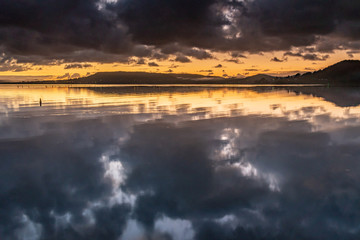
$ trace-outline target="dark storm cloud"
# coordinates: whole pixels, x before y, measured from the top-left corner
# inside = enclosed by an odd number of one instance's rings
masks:
[[[208,51],[197,49],[189,49],[185,51],[184,50],[184,54],[188,55],[186,56],[191,56],[196,58],[197,59],[203,60],[204,59],[212,59],[213,57]]]
[[[0,2],[0,44],[4,51],[19,58],[30,56],[29,62],[35,58],[50,58],[58,60],[77,57],[79,51],[91,51],[100,55],[109,54],[129,56],[150,57],[157,59],[165,59],[169,56],[160,53],[182,54],[200,59],[212,59],[212,54],[205,49],[220,51],[233,50],[233,57],[243,57],[243,51],[257,53],[261,51],[287,50],[295,46],[305,47],[318,42],[320,36],[327,36],[331,39],[339,39],[355,41],[360,40],[359,30],[360,20],[359,14],[360,4],[349,0],[325,0],[307,1],[265,0],[243,1],[219,0],[203,0],[197,1],[167,0],[127,0],[108,2],[95,0],[61,1],[55,0],[15,1],[5,0]],[[91,54],[87,61],[109,62],[109,58],[101,57]],[[339,43],[327,46],[328,51],[339,47]],[[351,50],[352,46],[347,43],[344,47]],[[169,50],[169,46],[175,45],[177,49]],[[116,56],[110,61],[117,62]],[[78,61],[84,60],[78,57]]]
[[[359,4],[348,1],[328,1],[324,0],[308,1],[263,0],[245,1],[226,1],[204,0],[189,4],[183,1],[176,0],[170,1],[152,0],[147,2],[139,1],[119,1],[110,8],[118,12],[118,16],[129,28],[129,32],[133,34],[134,40],[146,44],[152,44],[160,46],[175,43],[192,47],[207,48],[217,50],[237,50],[254,52],[259,51],[285,50],[295,46],[306,46],[316,43],[318,36],[332,34],[358,39],[355,33],[359,32],[356,27],[360,20],[359,16],[355,14],[360,8]],[[226,25],[226,30],[221,29]]]
[[[63,1],[52,0],[48,1],[41,1],[43,0],[21,2],[21,5],[17,1],[5,0],[0,2],[0,23],[2,35],[1,42],[6,44],[6,47],[13,52],[24,54],[31,54],[35,53],[44,55],[51,54],[58,52],[67,52],[77,49],[85,48],[101,50],[107,52],[120,52],[125,50],[130,46],[124,30],[114,18],[109,14],[99,11],[95,0]],[[12,37],[17,36],[17,38]]]
[[[263,32],[271,36],[309,36],[315,34],[319,34],[319,35],[331,33],[335,28],[335,21],[334,17],[335,5],[333,0],[330,4],[328,0],[317,0],[313,1],[305,0],[306,1],[298,0],[293,1],[275,0],[257,0],[252,3],[251,14],[257,14],[260,25]],[[327,9],[324,9],[325,5]]]
[[[210,6],[216,2],[215,0],[200,0],[195,2],[187,0],[173,0],[169,1],[163,0],[137,1],[126,0],[124,1],[119,1],[111,7],[112,9],[117,12],[118,18],[123,20],[125,24],[129,27],[129,31],[134,37],[135,41],[139,41],[151,45],[165,44],[177,42],[191,41],[205,34],[210,37],[213,35],[214,28],[213,30],[214,19],[210,11]]]
[[[177,43],[173,43],[175,44],[168,44],[164,46],[161,47],[161,52],[164,54],[173,54],[189,56],[193,57],[197,59],[203,60],[204,59],[211,59],[213,58],[212,54],[208,51],[202,49],[196,48],[191,48],[182,46]]]
[[[61,1],[55,0],[45,1],[39,0],[22,2],[6,0],[0,2],[0,44],[5,52],[14,57],[20,63],[27,62],[37,64],[43,64],[47,65],[57,60],[68,62],[123,62],[124,57],[120,54],[133,55],[137,55],[139,51],[136,51],[133,44],[127,35],[124,27],[108,13],[99,10],[97,1],[90,0],[68,1]]]
[[[330,52],[336,49],[358,49],[360,19],[359,15],[360,5],[357,1],[343,0],[288,1],[284,0],[246,0],[242,1],[226,0],[200,0],[195,2],[188,0],[132,0],[110,1],[90,0],[64,1],[54,0],[46,1],[42,0],[24,1],[2,0],[0,4],[0,48],[20,63],[24,62],[49,64],[57,60],[68,62],[84,61],[91,62],[127,62],[123,59],[135,56],[161,60],[168,59],[169,54],[202,59],[213,59],[212,51],[230,51],[233,58],[245,57],[244,52],[251,53],[279,50],[289,50],[293,47],[304,47],[315,45],[317,51]],[[324,44],[323,38],[330,40],[331,44]],[[309,60],[314,57],[306,56]]]

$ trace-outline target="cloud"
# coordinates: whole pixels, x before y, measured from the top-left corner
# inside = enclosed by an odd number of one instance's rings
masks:
[[[304,53],[300,51],[301,52],[288,52],[284,53],[284,56],[299,57],[303,59],[303,60],[316,61],[324,61],[330,57],[329,55],[320,55],[316,53]]]
[[[66,74],[57,77],[57,79],[70,79],[71,77],[70,73],[64,73]]]
[[[164,61],[162,60],[167,60],[169,57],[169,55],[161,53],[161,52],[154,51],[151,56],[151,59],[161,60]]]
[[[349,57],[353,58],[355,54],[359,54],[360,52],[359,50],[352,50],[354,51],[350,51],[346,52]]]
[[[69,53],[63,53],[55,55],[44,56],[34,55],[23,55],[4,53],[8,59],[9,58],[13,59],[19,64],[45,65],[51,66],[60,65],[66,63],[72,64],[74,63],[89,62],[93,63],[97,62],[104,63],[128,63],[131,59],[128,55],[105,53],[101,51],[91,50],[82,50],[80,51],[76,51]]]
[[[64,69],[76,69],[89,68],[93,66],[90,64],[83,64],[79,63],[75,63],[73,64],[69,64],[65,65]]]
[[[183,55],[178,55],[174,60],[178,62],[184,63],[188,63],[192,61],[187,57]]]
[[[199,70],[199,72],[212,73],[214,71],[212,70]]]
[[[320,175],[324,177],[329,174],[327,168],[332,165],[332,161],[327,159],[329,147],[329,135],[321,132],[312,133],[310,124],[300,121],[292,121],[294,127],[289,133],[285,119],[267,118],[262,121],[257,118],[236,118],[226,120],[226,129],[218,133],[218,138],[222,140],[217,144],[211,141],[215,135],[208,131],[216,126],[215,121],[204,121],[200,124],[190,123],[179,129],[172,125],[155,123],[138,126],[122,150],[128,160],[135,168],[128,178],[127,187],[141,193],[151,188],[151,192],[138,198],[135,210],[135,216],[141,223],[150,228],[156,225],[159,212],[173,218],[197,219],[195,229],[196,239],[207,239],[213,234],[222,239],[229,235],[237,239],[249,236],[267,239],[277,239],[281,236],[289,236],[293,230],[298,228],[297,220],[306,218],[311,221],[304,212],[311,211],[316,215],[325,219],[330,215],[335,214],[340,222],[343,217],[324,208],[313,208],[309,203],[315,201],[324,201],[325,205],[332,204],[321,198],[318,187],[331,194],[336,194],[329,187],[335,191],[337,187],[330,182],[322,183],[315,180],[308,184],[303,181],[311,181],[312,177],[320,170]],[[318,236],[318,228],[327,229],[327,237],[331,238],[331,233],[337,229],[321,223],[315,227],[308,225],[302,231],[303,237]],[[296,195],[304,193],[302,200],[289,199],[273,212],[273,203],[278,203],[287,198],[296,185]],[[313,158],[320,159],[326,165],[325,169],[311,165],[309,171],[298,171],[309,165]],[[166,153],[161,153],[160,148],[166,139],[167,152],[173,153],[170,159]],[[273,228],[273,220],[281,224],[281,233]],[[251,204],[252,199],[262,199],[259,208]],[[149,142],[153,142],[152,146],[141,148],[143,152],[135,151]],[[197,126],[198,133],[189,133],[193,124]],[[255,144],[255,152],[247,151],[248,147],[253,148],[246,144]],[[205,154],[211,149],[216,149],[216,155]],[[163,139],[155,138],[154,133],[162,133]],[[235,212],[235,217],[229,218],[223,217]],[[350,236],[345,229],[340,235]],[[259,129],[256,133],[250,134],[251,129]],[[177,135],[177,141],[167,141]],[[293,152],[306,152],[310,154],[303,155]],[[337,150],[333,148],[332,153],[337,154]],[[192,161],[185,156],[189,156],[197,162]],[[149,170],[148,160],[152,163]],[[167,172],[160,171],[166,167]],[[242,183],[234,186],[234,182]],[[269,120],[273,125],[267,125]],[[183,153],[178,156],[177,151]],[[308,190],[312,194],[305,194]],[[280,152],[279,149],[288,149]],[[293,159],[290,163],[287,159]],[[298,216],[295,222],[294,216]],[[207,224],[213,227],[207,228]],[[167,180],[170,175],[171,181]]]
[[[195,47],[191,48],[192,47],[186,47],[182,46],[178,43],[174,43],[172,44],[168,44],[161,47],[161,52],[165,54],[172,54],[183,55],[193,57],[197,59],[203,60],[204,59],[210,59],[214,58],[212,54],[208,51],[203,49],[200,49]]]
[[[68,52],[81,48],[94,49],[109,52],[125,52],[131,44],[122,26],[109,15],[99,10],[95,0],[86,1],[82,0],[75,3],[69,0],[61,1],[53,1],[45,3],[39,0],[26,3],[19,5],[7,0],[1,2],[0,9],[8,9],[0,11],[2,16],[0,24],[3,35],[2,41],[10,51],[31,54],[49,55],[58,52]],[[11,40],[11,37],[15,34],[21,34],[15,39]],[[56,24],[57,28],[48,28]],[[55,14],[60,11],[65,14]],[[32,17],[36,15],[36,20]]]
[[[32,65],[30,64],[22,65],[24,64],[19,64],[17,60],[9,56],[4,53],[0,54],[0,72],[9,71],[16,72],[20,72],[30,70],[32,69]]]
[[[43,136],[30,126],[45,126],[47,122],[53,122],[54,118],[49,116],[44,120],[28,119],[28,123],[22,126],[29,127],[29,131],[19,139],[12,142],[2,137],[1,157],[8,168],[9,172],[16,173],[17,177],[11,174],[6,174],[2,168],[0,169],[2,182],[0,186],[2,208],[0,212],[2,216],[0,220],[0,235],[6,239],[47,239],[56,238],[67,239],[78,238],[80,233],[84,238],[99,239],[115,239],[120,236],[129,212],[129,206],[125,204],[112,206],[107,204],[107,199],[112,193],[111,182],[104,178],[104,164],[98,160],[108,146],[103,136],[114,133],[111,129],[102,128],[100,136],[96,127],[97,123],[86,120],[78,122],[68,123],[64,129],[55,130],[54,135],[44,129]],[[90,205],[93,203],[105,203],[104,207],[100,206],[94,207]],[[15,121],[11,125],[22,125],[21,121]],[[97,142],[96,148],[92,147],[91,141]],[[82,131],[89,127],[92,129],[77,135]],[[73,131],[74,137],[68,136],[69,131]],[[68,151],[72,148],[77,150],[72,154]],[[12,192],[16,192],[16,198],[11,198]],[[80,169],[86,169],[86,174],[81,173]],[[21,153],[13,149],[22,149]],[[56,141],[61,141],[61,145],[57,144]],[[91,221],[96,221],[96,227]],[[9,186],[7,191],[5,185]],[[17,159],[15,163],[12,159]]]
[[[179,66],[180,65],[173,64],[168,68],[178,68]]]
[[[317,61],[324,61],[329,58],[329,55],[326,55],[320,56],[316,54],[306,54],[302,56],[304,60]]]
[[[18,239],[28,239],[37,240],[41,238],[42,232],[42,228],[41,224],[38,224],[31,221],[27,215],[23,214],[22,215],[18,217],[20,218],[20,225],[23,225],[15,231],[15,235],[17,238]]]
[[[275,113],[258,115],[250,108],[251,114],[231,111],[232,117],[212,116],[209,109],[181,103],[176,106],[177,114],[169,116],[165,111],[163,115],[147,113],[118,115],[119,111],[143,107],[136,102],[122,106],[113,106],[114,115],[99,113],[100,108],[76,105],[76,115],[72,107],[48,109],[48,117],[19,118],[27,109],[17,109],[10,111],[0,127],[0,158],[4,167],[0,167],[0,199],[1,203],[0,234],[3,239],[14,239],[24,237],[38,239],[200,239],[291,239],[296,231],[300,239],[355,239],[359,234],[358,223],[360,218],[359,201],[359,150],[358,145],[360,129],[353,115],[344,115],[345,119],[330,116],[333,108],[326,109],[317,105],[288,109],[280,104],[267,109]],[[340,96],[338,88],[331,92],[316,88],[316,94],[325,99],[332,98],[343,100],[343,94],[352,105],[358,99],[358,89],[352,89],[350,95],[347,88]],[[96,88],[87,90],[101,96],[126,97],[134,88]],[[264,88],[249,90],[242,89],[234,91],[237,95],[250,94],[253,104],[256,94],[265,92],[266,102],[271,101],[271,93],[277,97],[285,91],[270,92]],[[158,89],[163,93],[173,95],[173,89]],[[138,93],[148,94],[148,89],[139,87]],[[182,89],[181,94],[202,90]],[[310,96],[312,88],[302,88]],[[200,116],[209,116],[209,119],[198,120]],[[346,112],[347,106],[339,109]]]
[[[78,73],[73,73],[70,78],[72,79],[76,78],[80,78],[82,76]]]
[[[142,58],[138,59],[139,60],[135,63],[139,65],[144,65],[145,63],[145,59],[143,58]]]
[[[222,68],[224,66],[221,64],[217,64],[219,65],[214,66],[214,68]]]
[[[0,65],[0,72],[4,72],[8,71],[15,72],[21,72],[29,70],[33,69],[32,68],[32,67],[24,65],[13,63],[5,63]]]
[[[0,2],[0,44],[5,52],[21,62],[26,61],[33,63],[50,63],[56,60],[67,62],[97,61],[102,62],[123,62],[130,57],[147,57],[155,59],[167,59],[169,54],[181,54],[199,59],[212,59],[214,51],[229,52],[233,58],[245,57],[244,52],[253,53],[281,50],[289,51],[294,47],[316,46],[318,51],[330,52],[341,47],[350,51],[358,48],[360,39],[359,28],[360,18],[357,13],[360,9],[360,5],[356,2],[348,0],[335,0],[330,2],[326,0],[306,1],[269,0],[233,1],[201,0],[193,3],[176,0],[134,0],[110,1],[86,0],[72,1],[68,0],[60,1],[51,0],[46,2],[39,0],[30,1],[20,4],[10,0],[5,0]],[[325,38],[331,41],[321,41]],[[326,12],[322,10],[326,5]],[[310,60],[312,56],[305,56]]]
[[[237,52],[231,52],[230,54],[232,58],[247,58],[244,54]]]
[[[164,218],[159,219],[155,222],[154,229],[159,232],[169,234],[172,238],[174,240],[190,240],[194,239],[194,235],[195,235],[191,222],[187,220],[175,219],[171,219],[167,217],[162,217]]]
[[[212,59],[214,58],[212,54],[209,51],[203,50],[196,48],[190,48],[192,49],[188,49],[183,52],[185,55],[193,57],[200,60],[208,59]]]
[[[111,7],[117,12],[119,18],[129,27],[129,32],[133,35],[135,40],[149,45],[153,45],[173,43],[180,37],[181,42],[186,41],[186,38],[191,38],[188,40],[194,40],[196,36],[200,36],[212,27],[212,18],[209,14],[211,5],[216,1],[201,0],[195,3],[191,4],[178,0],[166,1],[150,0],[152,1],[132,1],[127,0],[123,1],[119,1]],[[160,3],[161,8],[158,7]],[[136,17],[140,15],[142,17]]]
[[[276,62],[283,62],[287,60],[286,58],[282,59],[280,59],[276,57],[275,57],[271,59],[271,61]]]
[[[150,62],[149,61],[148,66],[153,67],[158,67],[159,65],[155,62]]]
[[[226,59],[223,61],[230,62],[237,64],[242,64],[245,62],[240,61],[237,59]]]

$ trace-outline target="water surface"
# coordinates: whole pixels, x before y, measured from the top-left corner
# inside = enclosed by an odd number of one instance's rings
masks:
[[[1,85],[0,90],[0,239],[171,239],[175,240],[204,239],[360,239],[360,90],[316,87],[294,87],[290,88],[256,87],[252,88],[184,86],[172,87],[144,87],[136,86],[116,87],[36,85]]]

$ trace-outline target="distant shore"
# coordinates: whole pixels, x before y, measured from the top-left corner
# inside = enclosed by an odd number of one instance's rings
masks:
[[[174,74],[138,72],[100,72],[86,77],[74,79],[62,80],[33,81],[25,82],[10,82],[2,81],[0,84],[69,84],[74,85],[83,84],[106,85],[193,85],[272,85],[276,86],[289,85],[311,85],[315,84],[333,86],[360,86],[360,60],[346,60],[318,71],[284,77],[278,77],[262,74],[260,74],[244,78],[227,78],[206,76],[197,74]]]

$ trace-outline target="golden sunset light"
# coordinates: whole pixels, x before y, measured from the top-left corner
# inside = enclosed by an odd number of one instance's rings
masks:
[[[80,66],[85,65],[86,67],[76,68],[68,68],[67,66],[75,64],[60,63],[48,66],[44,65],[36,66],[26,65],[30,68],[22,72],[12,71],[6,71],[0,72],[0,80],[5,80],[8,75],[19,81],[25,79],[29,76],[34,76],[34,79],[44,80],[46,79],[53,80],[75,78],[82,77],[99,72],[126,71],[133,72],[137,71],[142,72],[171,73],[186,73],[225,77],[246,77],[258,74],[267,74],[275,76],[284,76],[293,75],[297,73],[311,72],[322,69],[337,62],[348,58],[346,50],[338,51],[330,54],[330,57],[322,61],[313,61],[309,60],[305,61],[301,58],[297,57],[288,57],[282,62],[270,61],[277,56],[282,56],[286,53],[281,51],[257,54],[247,54],[245,58],[231,58],[230,53],[213,53],[214,58],[203,60],[188,58],[192,61],[188,63],[181,63],[177,62],[172,59],[160,61],[156,61],[158,66],[150,66],[147,64],[137,64],[138,58],[134,58],[125,63],[108,63],[94,62],[74,63]],[[360,53],[355,53],[353,58],[360,58]],[[150,58],[145,62],[153,62]]]
[[[360,0],[0,0],[0,240],[360,240]]]

